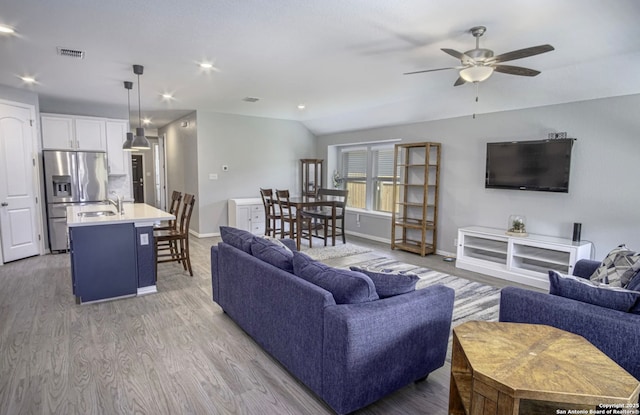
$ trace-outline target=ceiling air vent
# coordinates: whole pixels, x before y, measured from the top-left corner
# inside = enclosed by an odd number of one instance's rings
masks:
[[[85,52],[80,50],[71,49],[69,48],[57,47],[57,51],[58,55],[63,56],[81,59],[83,59],[85,55]]]
[[[255,97],[246,97],[242,99],[243,101],[253,103],[259,101],[259,98]]]

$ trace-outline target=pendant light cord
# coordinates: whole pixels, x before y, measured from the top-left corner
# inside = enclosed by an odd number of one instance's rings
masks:
[[[140,96],[140,76],[141,75],[137,74],[138,82],[138,97],[139,115],[139,127],[142,128],[141,114],[141,110],[140,101],[141,103]]]

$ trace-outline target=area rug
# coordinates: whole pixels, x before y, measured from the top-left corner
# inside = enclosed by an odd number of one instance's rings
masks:
[[[329,259],[338,258],[369,252],[373,250],[348,243],[332,246],[323,246],[311,248],[305,247],[301,247],[301,251],[315,260],[321,261]]]
[[[419,276],[420,280],[416,283],[416,289],[420,289],[437,284],[445,285],[455,290],[455,296],[452,320],[452,328],[465,322],[474,320],[489,321],[498,321],[500,294],[500,289],[444,273],[386,258],[377,258],[353,265],[363,268],[379,271],[408,271]],[[450,361],[452,337],[450,335],[446,361]]]
[[[420,280],[416,283],[416,290],[436,284],[445,285],[455,290],[455,297],[452,328],[467,321],[473,320],[494,321],[498,320],[500,289],[444,273],[386,258],[377,258],[353,265],[373,270],[408,271],[419,276]]]

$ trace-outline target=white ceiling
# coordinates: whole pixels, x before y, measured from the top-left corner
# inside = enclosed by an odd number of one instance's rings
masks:
[[[465,0],[187,0],[132,1],[128,0],[1,0],[0,22],[14,26],[18,35],[0,37],[0,84],[34,90],[44,99],[81,101],[91,104],[126,106],[125,80],[136,81],[131,64],[143,64],[146,72],[141,76],[142,113],[151,116],[156,128],[194,109],[227,113],[299,120],[317,134],[436,119],[613,96],[640,93],[640,0],[537,0],[533,1]],[[458,61],[440,50],[445,47],[463,52],[476,46],[468,28],[481,24],[489,28],[481,40],[481,47],[492,49],[496,54],[547,43],[553,45],[556,51],[508,63],[543,71],[540,76],[529,78],[496,73],[479,87],[480,101],[476,104],[474,85],[452,86],[458,75],[454,70],[407,76],[403,72],[458,65]],[[83,61],[56,55],[58,46],[86,51]],[[204,72],[197,64],[205,60],[214,62],[219,71]],[[137,123],[136,84],[132,92],[132,122]],[[37,85],[27,86],[18,77],[27,74],[37,77]],[[173,92],[175,99],[168,102],[161,99],[163,92]],[[248,96],[261,98],[256,104],[241,101]],[[301,111],[296,107],[303,102],[307,107]]]

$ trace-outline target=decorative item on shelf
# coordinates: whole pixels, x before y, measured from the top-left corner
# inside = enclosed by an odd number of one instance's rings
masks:
[[[334,170],[333,177],[333,184],[334,188],[341,188],[344,181],[340,174],[337,170]]]
[[[508,231],[505,233],[511,236],[519,236],[524,237],[529,235],[526,231],[526,217],[519,215],[510,215],[508,223]]]
[[[567,137],[567,133],[565,132],[560,132],[556,133],[549,133],[548,135],[548,139],[552,140],[555,139],[566,139]]]

